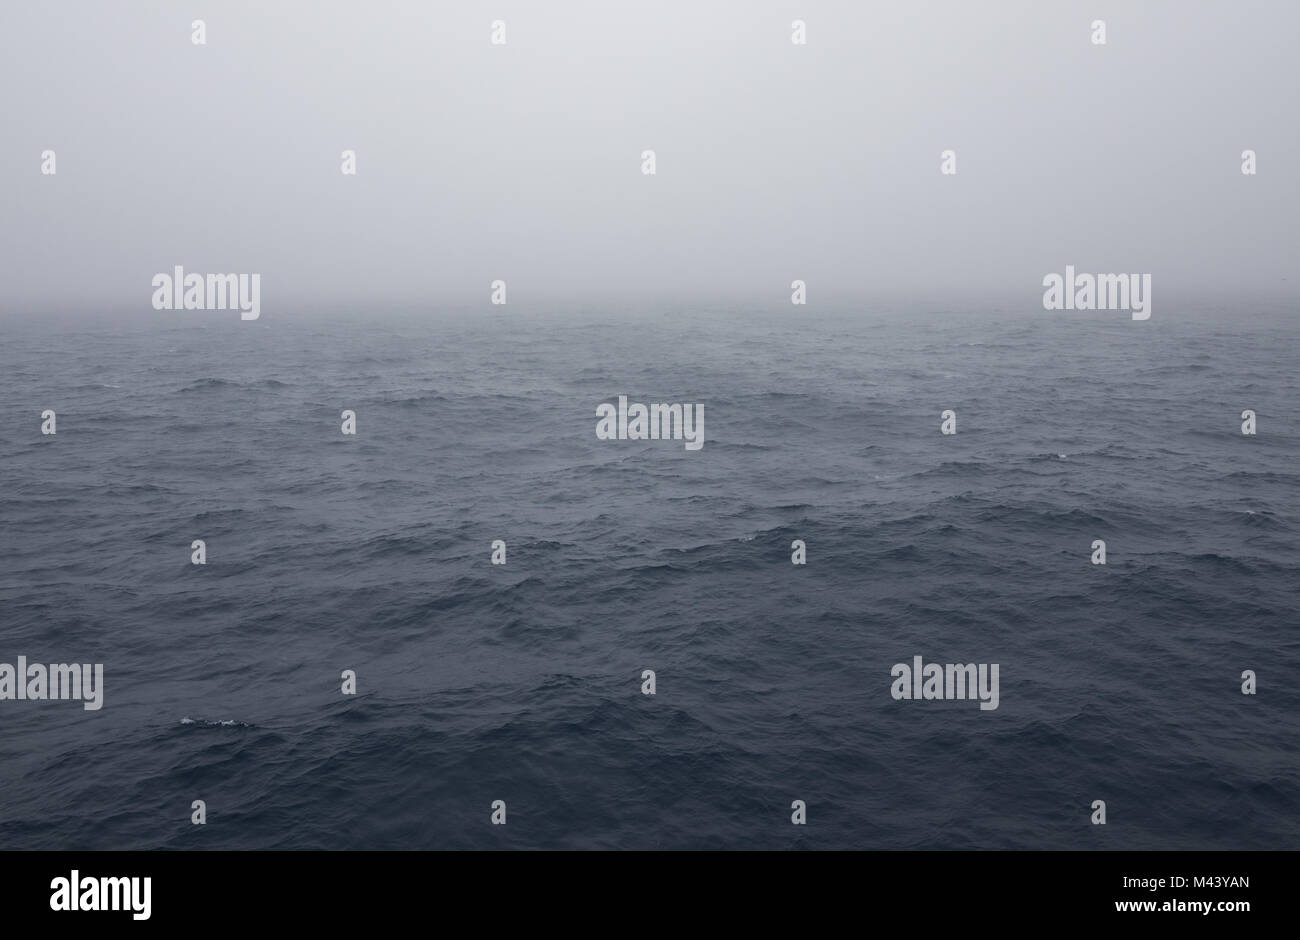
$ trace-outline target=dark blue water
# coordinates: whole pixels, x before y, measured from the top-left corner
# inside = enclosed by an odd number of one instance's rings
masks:
[[[73,702],[0,701],[0,848],[1295,848],[1300,836],[1300,419],[1300,333],[1290,312],[1214,311],[1197,319],[1171,310],[1138,324],[1119,314],[967,315],[936,310],[842,318],[705,311],[589,316],[261,317],[196,312],[134,324],[5,323],[0,356],[0,662],[104,662],[105,707],[92,713]],[[1000,664],[1000,707],[892,700],[890,666],[913,658]],[[706,445],[596,440],[595,407],[623,393],[635,401],[704,403]],[[342,409],[358,412],[357,438],[339,433]],[[957,410],[958,435],[939,434],[941,410]],[[340,695],[342,670],[357,670],[359,695]],[[1259,413],[1258,436],[1239,433],[1244,408]],[[492,539],[507,541],[508,565],[489,564]],[[39,434],[44,408],[58,411],[57,436]],[[194,538],[207,540],[208,565],[189,564]],[[808,826],[790,825],[793,799],[807,801]],[[807,541],[808,565],[790,564],[791,540]],[[1109,565],[1090,565],[1090,544],[1106,540]],[[1242,670],[1258,672],[1259,695],[1241,694]],[[494,799],[507,801],[508,825],[489,824]],[[1094,799],[1107,801],[1108,825],[1089,824]],[[207,801],[207,825],[190,825],[193,800]],[[645,668],[657,671],[658,695],[640,694]]]

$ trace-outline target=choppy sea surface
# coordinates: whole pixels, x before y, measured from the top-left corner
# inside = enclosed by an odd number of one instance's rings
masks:
[[[196,312],[141,324],[19,321],[0,323],[0,661],[104,663],[104,708],[90,713],[75,702],[0,701],[0,849],[626,848],[1285,849],[1300,845],[1300,332],[1294,311],[1215,310],[1196,318],[1168,308],[1142,324],[1118,314],[899,312],[834,318],[684,310],[574,316],[306,316],[241,323],[236,313]],[[893,700],[890,667],[919,654],[928,662],[1000,664],[1000,703]],[[622,396],[644,403],[703,403],[705,443],[597,440],[595,406]],[[506,540],[507,565],[490,565],[492,540]],[[342,410],[357,412],[357,436],[340,434]],[[40,434],[42,410],[57,411],[57,435]],[[792,800],[807,802],[807,826],[791,825]],[[958,434],[940,434],[942,410],[957,412]],[[207,565],[190,564],[192,540],[206,540]],[[1090,564],[1093,540],[1107,542],[1108,565]],[[1258,434],[1241,434],[1242,410],[1258,413]],[[357,695],[340,694],[344,669],[357,672]],[[1242,671],[1255,670],[1259,694],[1242,695]],[[207,825],[191,825],[192,801],[206,801]],[[807,565],[790,564],[793,540],[807,543]],[[496,799],[507,801],[507,826],[489,822]],[[657,695],[641,694],[643,669],[656,671]],[[1107,802],[1107,825],[1089,823],[1097,799]]]

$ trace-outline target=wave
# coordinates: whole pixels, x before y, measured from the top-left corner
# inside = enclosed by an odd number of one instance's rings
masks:
[[[232,719],[224,720],[218,720],[198,719],[187,717],[183,717],[179,723],[184,726],[193,726],[207,728],[228,728],[232,727],[245,728],[254,728],[255,726],[249,723]]]

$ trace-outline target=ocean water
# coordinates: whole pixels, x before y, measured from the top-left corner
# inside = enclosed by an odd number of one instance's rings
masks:
[[[0,849],[662,848],[1259,849],[1300,845],[1300,329],[1291,310],[1212,309],[1196,316],[1168,308],[1142,324],[1119,315],[886,310],[829,317],[722,310],[602,311],[585,316],[355,315],[239,320],[236,313],[193,313],[139,323],[14,321],[0,325],[0,661],[104,663],[104,708],[90,713],[75,702],[0,701]],[[703,403],[705,444],[596,440],[595,407],[622,394],[634,401]],[[928,662],[999,663],[1000,705],[892,700],[890,667],[918,655]],[[207,566],[190,565],[190,541],[207,540]],[[358,436],[340,434],[341,410],[357,411]],[[941,410],[957,411],[958,434],[939,434]],[[489,564],[491,540],[507,541],[507,565]],[[358,695],[339,694],[342,670],[357,671]],[[1258,412],[1259,434],[1239,433],[1244,408]],[[43,409],[57,411],[57,436],[39,434]],[[1093,539],[1107,541],[1108,565],[1089,563]],[[641,695],[641,670],[657,671],[657,695]],[[807,542],[807,566],[790,564],[792,540]],[[1089,824],[1095,799],[1107,801],[1108,825]],[[1257,671],[1258,695],[1240,693],[1244,669]],[[207,825],[190,824],[192,800],[206,801]],[[807,802],[808,825],[790,825],[795,799]],[[507,801],[507,826],[489,824],[496,799]]]

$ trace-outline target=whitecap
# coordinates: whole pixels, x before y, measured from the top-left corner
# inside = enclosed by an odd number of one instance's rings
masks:
[[[235,727],[235,726],[248,728],[253,726],[245,722],[232,719],[215,721],[204,719],[194,719],[187,716],[181,719],[180,723],[183,725],[196,725],[209,728],[216,727]]]

